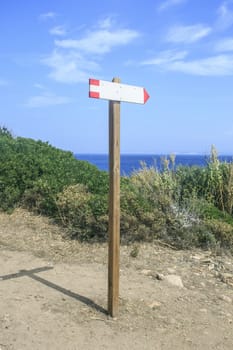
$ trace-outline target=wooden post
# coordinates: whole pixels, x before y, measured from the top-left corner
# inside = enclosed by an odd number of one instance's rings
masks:
[[[118,314],[119,302],[119,264],[120,242],[120,102],[110,101],[109,104],[109,174],[110,178],[109,183],[109,241],[108,264],[108,311],[111,316],[115,318]],[[120,78],[114,78],[111,82],[120,83]]]
[[[115,318],[118,314],[119,302],[119,266],[120,244],[120,101],[143,104],[150,98],[145,88],[130,85],[120,84],[120,78],[113,78],[112,82],[95,79],[89,79],[89,97],[93,98],[109,100],[109,175],[110,179],[109,184],[109,242],[108,265],[108,311],[111,316]]]

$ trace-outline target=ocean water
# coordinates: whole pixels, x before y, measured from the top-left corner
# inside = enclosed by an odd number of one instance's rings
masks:
[[[122,154],[120,168],[121,166],[121,175],[125,176],[129,176],[135,171],[141,168],[142,163],[149,167],[153,166],[160,170],[162,169],[162,159],[165,157],[170,158],[166,155],[152,155],[134,154],[132,155]],[[189,155],[175,155],[175,166],[177,167],[181,165],[184,166],[199,166],[204,167],[207,163],[210,156],[204,155]],[[80,160],[85,160],[96,166],[101,170],[108,171],[108,154],[76,154],[75,157]],[[219,156],[219,161],[233,162],[233,156],[229,155],[223,155]]]

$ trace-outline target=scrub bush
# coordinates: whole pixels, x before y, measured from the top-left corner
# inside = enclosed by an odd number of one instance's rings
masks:
[[[57,212],[57,208],[55,204],[57,195],[67,186],[79,183],[85,185],[91,193],[98,195],[106,194],[108,190],[108,173],[100,171],[94,166],[84,161],[77,160],[71,152],[63,151],[51,146],[48,143],[19,137],[15,138],[8,132],[3,127],[0,131],[0,208],[3,210],[9,210],[20,205],[45,215],[56,216]]]

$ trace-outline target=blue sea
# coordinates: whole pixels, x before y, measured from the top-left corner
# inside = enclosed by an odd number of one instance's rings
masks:
[[[149,167],[153,166],[160,170],[162,169],[162,159],[165,157],[169,159],[169,156],[165,155],[131,154],[121,154],[121,175],[125,176],[129,176],[135,171],[141,168],[142,163]],[[175,155],[175,166],[200,166],[202,167],[206,165],[210,157],[206,155],[186,155]],[[108,154],[76,154],[75,157],[80,160],[85,160],[96,166],[101,170],[108,171]],[[220,161],[233,162],[233,155],[222,155],[218,157]]]

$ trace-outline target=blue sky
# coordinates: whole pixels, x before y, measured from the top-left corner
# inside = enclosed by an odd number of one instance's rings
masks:
[[[103,0],[99,1],[59,0],[36,1],[26,0],[1,1],[0,10],[1,43],[0,50],[0,97],[1,109],[0,124],[9,128],[15,135],[47,141],[57,147],[79,153],[108,153],[108,101],[88,98],[88,79],[93,78],[111,81],[113,77],[120,77],[122,83],[145,87],[151,97],[145,105],[121,103],[121,153],[208,153],[213,143],[222,154],[233,154],[233,0],[147,0],[143,1],[127,0]]]

